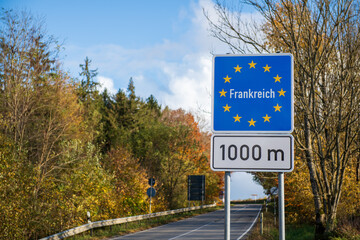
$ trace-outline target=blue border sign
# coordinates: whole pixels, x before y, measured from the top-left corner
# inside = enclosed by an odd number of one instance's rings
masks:
[[[291,54],[265,54],[263,55],[216,55],[213,59],[212,112],[212,131],[215,133],[292,133],[294,122],[293,91],[293,58]]]

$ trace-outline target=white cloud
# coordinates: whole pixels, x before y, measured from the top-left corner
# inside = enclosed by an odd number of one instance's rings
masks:
[[[212,57],[211,52],[223,53],[227,52],[228,47],[216,39],[210,36],[208,30],[209,24],[203,12],[204,8],[213,16],[215,15],[214,8],[214,3],[210,0],[200,0],[199,3],[195,3],[191,6],[192,14],[192,25],[180,43],[188,50],[176,63],[172,62],[163,62],[161,71],[165,74],[166,79],[168,79],[168,87],[167,91],[160,92],[161,99],[168,105],[173,108],[182,108],[197,114],[206,121],[208,131],[210,127],[211,99],[212,67]]]
[[[116,89],[126,89],[130,78],[133,77],[135,85],[136,94],[145,99],[151,94],[155,96],[160,104],[168,106],[173,109],[180,108],[194,112],[206,112],[205,116],[210,123],[212,61],[212,57],[211,53],[222,54],[228,52],[228,46],[211,36],[208,30],[209,26],[203,11],[204,8],[213,19],[217,18],[214,8],[214,3],[210,0],[199,0],[199,2],[193,2],[189,9],[179,13],[179,18],[190,17],[192,24],[184,34],[177,40],[172,40],[164,39],[161,43],[154,45],[136,49],[129,49],[119,45],[112,44],[98,45],[86,48],[78,46],[72,46],[68,47],[72,52],[76,52],[80,56],[88,56],[92,61],[92,66],[99,69],[99,75],[98,80],[102,85],[102,89],[106,88],[112,93],[116,93]],[[82,59],[77,59],[74,64],[82,61]]]
[[[97,79],[100,85],[99,87],[99,91],[102,92],[103,92],[106,88],[108,92],[112,94],[114,94],[118,91],[114,88],[114,84],[113,79],[102,76],[98,76]]]
[[[168,64],[164,65],[162,70],[167,78],[169,79],[168,86],[169,87],[168,91],[162,93],[165,102],[169,105],[175,108],[182,108],[186,110],[196,111],[199,107],[200,109],[210,113],[210,108],[211,98],[210,94],[211,90],[211,55],[209,54],[197,53],[199,54],[190,54],[185,56],[179,64]]]

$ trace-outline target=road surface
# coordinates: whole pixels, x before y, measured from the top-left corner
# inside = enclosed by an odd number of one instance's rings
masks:
[[[166,240],[183,240],[185,239],[190,240],[201,239],[206,240],[215,239],[219,240],[224,238],[224,210],[220,210],[213,212],[182,220],[143,231],[127,235],[111,238],[111,240],[124,240],[122,239],[131,240]],[[261,210],[261,205],[237,205],[231,207],[231,240],[244,239],[254,224]]]

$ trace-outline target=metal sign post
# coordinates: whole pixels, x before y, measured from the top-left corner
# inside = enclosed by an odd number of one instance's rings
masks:
[[[225,221],[224,228],[225,226],[224,233],[224,239],[226,240],[230,240],[230,201],[230,172],[226,171],[228,172],[225,172]]]
[[[151,214],[152,213],[151,206],[152,195],[150,195],[150,199],[149,202],[150,200],[149,207],[149,214]]]
[[[278,187],[279,191],[278,194],[278,198],[279,204],[278,202],[279,212],[279,240],[285,240],[285,217],[284,190],[284,174],[285,173],[281,172],[279,173],[278,174]]]

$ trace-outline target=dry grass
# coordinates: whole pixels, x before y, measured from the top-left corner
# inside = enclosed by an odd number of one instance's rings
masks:
[[[277,228],[278,228],[277,224],[275,224],[274,214],[272,212],[268,211],[269,212],[263,212],[263,233],[261,236],[260,227],[260,219],[259,217],[258,221],[247,238],[247,240],[269,240],[276,239],[274,238],[278,235],[278,231]]]
[[[331,239],[336,239],[341,240],[339,239],[354,240],[359,240],[360,238],[360,216],[351,216],[349,217],[344,217],[339,219],[338,221],[338,225],[335,231],[335,236]]]

